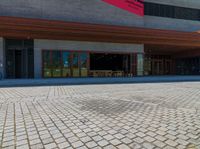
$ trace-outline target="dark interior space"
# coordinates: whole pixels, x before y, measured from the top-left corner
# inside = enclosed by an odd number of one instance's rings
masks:
[[[94,53],[96,54],[91,54],[90,57],[90,70],[106,70],[119,71],[123,70],[124,72],[127,68],[128,70],[129,65],[128,63],[129,59],[129,55],[121,54],[110,54],[98,53]]]
[[[22,76],[22,51],[20,50],[15,50],[15,78],[21,78]]]
[[[5,40],[6,50],[5,49],[6,57],[6,78],[12,79],[17,78],[33,78],[34,76],[34,63],[33,44],[33,40],[29,40],[11,39],[7,39]]]

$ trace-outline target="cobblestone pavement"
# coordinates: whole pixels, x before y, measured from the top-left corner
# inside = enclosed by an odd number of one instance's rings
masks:
[[[170,148],[185,149],[200,149],[200,83],[196,82],[194,83],[172,83],[138,84],[104,85],[57,86],[39,87],[0,88],[0,148],[10,148],[25,149],[30,148],[34,149],[45,148],[49,149],[52,148],[82,149],[89,148],[96,149],[100,148],[111,149],[127,149],[131,148],[133,149],[144,148],[148,149],[157,148],[172,149]]]

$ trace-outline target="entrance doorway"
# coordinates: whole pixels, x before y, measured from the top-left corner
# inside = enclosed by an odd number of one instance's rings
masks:
[[[149,54],[145,55],[145,68],[144,66],[145,70],[145,74],[148,75],[169,75],[173,74],[173,61],[171,56],[165,55],[147,55]]]
[[[163,68],[164,70],[163,65],[163,61],[161,60],[152,60],[152,74],[155,75],[163,75]]]
[[[6,77],[10,79],[19,78],[17,79],[24,78],[33,78],[34,76],[34,62],[33,45],[33,41],[31,40],[21,40],[7,39],[6,42]]]
[[[134,63],[136,63],[136,60],[133,54],[124,54],[106,53],[91,53],[90,56],[90,76],[95,77],[123,77],[134,76],[136,72],[137,67],[135,67]]]

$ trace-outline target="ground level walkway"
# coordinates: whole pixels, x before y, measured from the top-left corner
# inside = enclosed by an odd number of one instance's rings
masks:
[[[0,80],[0,87],[25,86],[36,86],[55,85],[71,85],[90,84],[109,84],[128,83],[153,83],[158,82],[156,83],[165,82],[185,82],[200,81],[200,76],[150,76],[146,77],[139,77],[119,78],[71,78],[51,79],[10,79]]]
[[[172,83],[148,83],[126,84],[72,85],[58,86],[60,85],[52,86],[18,87],[4,87],[0,88],[0,148],[19,149],[44,149],[58,148],[73,149],[157,149],[200,149],[200,82],[174,82]]]

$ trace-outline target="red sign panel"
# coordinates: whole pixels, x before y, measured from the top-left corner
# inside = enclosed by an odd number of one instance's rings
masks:
[[[144,0],[103,0],[103,1],[115,6],[119,7],[120,8],[128,11],[132,13],[136,14],[140,16],[144,16]]]

